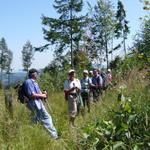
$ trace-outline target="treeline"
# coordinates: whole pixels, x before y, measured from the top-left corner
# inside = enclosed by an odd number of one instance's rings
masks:
[[[43,15],[42,17],[43,31],[44,37],[49,43],[41,47],[35,49],[35,51],[42,51],[49,46],[53,45],[54,57],[53,61],[43,70],[47,73],[43,75],[41,80],[45,83],[50,83],[52,88],[58,89],[62,88],[63,82],[67,76],[66,72],[71,68],[75,69],[78,75],[80,76],[83,70],[86,69],[90,70],[93,68],[93,64],[98,66],[98,68],[102,68],[105,62],[108,69],[110,62],[110,57],[113,58],[114,51],[116,51],[123,46],[123,52],[125,56],[127,53],[126,46],[125,42],[129,33],[129,28],[128,23],[129,23],[126,19],[126,12],[123,3],[119,0],[117,4],[117,8],[116,10],[110,0],[98,0],[94,7],[88,1],[86,5],[82,0],[68,0],[70,1],[62,0],[55,0],[53,5],[55,10],[59,14],[57,18],[48,17]],[[83,12],[87,4],[88,8],[88,12]]]
[[[98,0],[95,6],[91,6],[91,4],[87,3],[89,10],[84,16],[82,12],[84,9],[84,4],[82,0],[72,1],[73,0],[68,1],[62,0],[59,1],[55,0],[54,3],[54,8],[58,14],[57,18],[42,16],[42,22],[44,26],[43,31],[44,37],[49,43],[41,47],[34,49],[41,52],[46,48],[51,45],[53,45],[54,51],[54,58],[52,62],[44,69],[45,74],[42,75],[41,81],[47,85],[51,86],[51,89],[61,89],[64,81],[67,75],[66,73],[70,68],[70,66],[76,70],[78,76],[80,76],[83,70],[86,69],[91,70],[94,64],[99,68],[103,68],[102,64],[107,63],[106,67],[115,70],[121,63],[124,64],[120,55],[113,59],[115,51],[120,50],[120,54],[124,54],[125,58],[135,55],[139,56],[142,53],[147,56],[150,40],[149,36],[150,36],[149,30],[150,26],[149,22],[150,18],[149,16],[143,17],[143,28],[139,34],[138,32],[132,47],[131,47],[129,52],[127,52],[126,44],[126,40],[129,33],[129,23],[126,18],[126,12],[122,1],[118,0],[117,7],[115,10],[110,0]],[[149,8],[149,3],[145,2],[144,10]],[[125,68],[130,68],[127,61],[127,67]],[[121,72],[121,68],[116,71]]]
[[[11,64],[12,66],[13,55],[13,51],[9,49],[7,44],[5,38],[1,38],[0,43],[0,67],[1,71],[0,76],[0,87],[4,86],[3,85],[3,73],[4,71],[7,75],[8,73],[8,81],[9,85],[11,83],[10,78],[11,74],[13,70]],[[31,66],[34,54],[34,49],[30,41],[27,41],[24,45],[21,51],[22,55],[22,62],[23,70],[28,72],[28,70],[30,67]]]
[[[44,72],[47,72],[43,76],[42,81],[51,83],[51,88],[58,88],[62,85],[62,81],[66,78],[66,73],[70,68],[74,68],[79,76],[80,76],[84,68],[89,70],[93,68],[93,64],[99,68],[103,68],[102,64],[106,64],[106,68],[111,67],[114,69],[114,65],[113,64],[116,51],[120,50],[120,54],[123,54],[126,58],[128,55],[126,43],[127,38],[130,31],[128,19],[127,21],[126,17],[126,13],[123,2],[119,0],[115,8],[110,0],[98,0],[94,6],[92,6],[89,1],[85,4],[83,0],[68,0],[70,1],[62,0],[55,0],[53,5],[58,15],[54,18],[52,17],[42,16],[43,33],[46,41],[47,39],[47,44],[41,47],[33,47],[29,40],[24,45],[22,49],[22,65],[24,70],[27,71],[31,66],[35,51],[39,51],[41,52],[50,46],[54,53],[54,58],[52,62],[45,67]],[[135,52],[140,53],[147,55],[148,51],[149,43],[149,24],[150,16],[145,16],[143,22],[143,28],[141,32],[137,34],[134,45],[131,49]],[[149,10],[149,1],[144,0],[143,2],[145,2],[144,9]],[[12,56],[9,67],[9,73],[11,69]],[[6,70],[1,64],[1,71]],[[88,7],[87,12],[83,12],[87,6]],[[1,54],[1,62],[4,62],[2,56]],[[2,55],[3,48],[0,48]],[[121,59],[119,56],[115,59]],[[46,78],[49,81],[45,81]]]
[[[71,1],[61,0],[59,1],[55,0],[53,5],[55,9],[59,16],[60,17],[54,18],[42,16],[42,23],[44,26],[43,31],[44,37],[49,43],[41,47],[36,49],[36,51],[42,51],[50,45],[54,45],[54,52],[55,56],[54,60],[51,64],[55,63],[59,66],[64,66],[62,65],[71,63],[71,67],[76,69],[81,67],[82,68],[86,67],[90,62],[94,62],[97,64],[101,64],[106,61],[108,68],[109,62],[109,55],[113,55],[114,51],[123,46],[123,50],[126,56],[126,44],[125,42],[129,33],[128,21],[126,19],[126,12],[123,3],[119,0],[117,6],[117,10],[114,9],[113,5],[110,0],[101,0],[97,1],[97,3],[93,8],[89,2],[87,4],[89,8],[87,14],[83,13],[84,7],[83,0],[75,0],[77,1],[69,0]],[[114,42],[115,39],[118,42]]]

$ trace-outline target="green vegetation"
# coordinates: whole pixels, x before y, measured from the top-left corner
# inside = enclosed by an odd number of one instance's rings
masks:
[[[1,71],[0,76],[0,83],[1,81],[0,86],[1,89],[1,85],[3,80],[2,76],[4,70],[5,71],[9,74],[7,75],[10,75],[11,69],[11,65],[13,57],[13,52],[8,48],[5,38],[1,38],[0,41],[0,67]],[[9,83],[9,78],[8,81]]]
[[[13,116],[5,109],[5,105],[4,100],[3,91],[1,91],[0,96],[1,101],[0,122],[0,148],[6,150],[4,149],[24,150],[28,149],[37,150],[54,150],[60,149],[63,150],[77,150],[75,149],[84,150],[98,150],[103,149],[107,150],[112,149],[112,150],[119,149],[129,150],[136,149],[149,149],[150,147],[149,139],[150,127],[149,123],[150,121],[149,117],[150,113],[149,92],[149,77],[145,68],[141,69],[141,66],[146,63],[140,60],[139,55],[137,56],[133,56],[131,62],[131,58],[127,58],[123,61],[120,60],[120,65],[115,68],[117,73],[115,77],[117,82],[112,88],[103,94],[103,98],[96,104],[92,105],[91,113],[86,113],[84,117],[82,117],[81,114],[77,117],[76,123],[78,128],[73,129],[69,127],[68,122],[67,108],[67,104],[64,98],[63,92],[59,92],[49,91],[49,96],[48,100],[50,107],[45,103],[47,109],[51,114],[55,125],[61,137],[59,140],[55,140],[51,139],[47,132],[43,128],[40,124],[36,125],[30,121],[30,117],[29,110],[25,106],[21,104],[16,101],[16,94],[13,90]]]
[[[145,17],[142,32],[138,34],[138,36],[130,53],[123,58],[118,57],[109,63],[108,60],[108,55],[118,48],[110,47],[108,43],[112,40],[112,46],[115,35],[115,27],[117,26],[118,38],[123,38],[124,47],[124,51],[126,51],[125,42],[129,31],[127,26],[125,11],[122,3],[118,4],[118,12],[124,12],[123,16],[118,16],[115,18],[121,21],[116,24],[114,23],[115,13],[108,0],[104,4],[104,1],[100,0],[87,16],[90,18],[85,18],[81,16],[69,16],[69,12],[71,13],[80,12],[83,6],[82,3],[75,3],[71,5],[71,0],[69,4],[64,0],[55,0],[55,7],[60,15],[59,19],[51,18],[43,16],[42,20],[44,25],[49,27],[49,30],[43,29],[46,38],[49,43],[43,47],[34,49],[37,51],[42,51],[51,44],[55,44],[56,47],[54,60],[47,66],[38,81],[42,89],[47,89],[49,94],[48,101],[45,105],[52,116],[55,125],[61,137],[59,140],[53,140],[43,128],[40,124],[35,125],[31,121],[29,110],[23,105],[17,102],[17,96],[15,90],[12,88],[13,98],[13,113],[10,112],[5,108],[4,93],[3,89],[0,90],[0,149],[5,150],[133,150],[150,149],[150,104],[149,100],[150,92],[150,84],[149,86],[150,76],[150,21],[150,17]],[[75,67],[77,73],[80,77],[84,68],[91,70],[93,61],[102,63],[103,57],[107,62],[107,68],[109,66],[113,71],[113,84],[107,91],[103,93],[102,99],[97,103],[92,104],[90,113],[86,113],[83,117],[80,113],[76,120],[77,128],[70,128],[68,124],[68,120],[67,103],[64,98],[63,87],[63,83],[67,76],[67,72],[70,68],[70,64]],[[3,53],[1,55],[1,72],[7,68],[9,72],[12,56],[11,51],[9,60],[3,68]],[[30,53],[25,60],[28,59],[28,64],[24,65],[26,71],[30,66],[32,57],[28,58],[29,55],[34,56]],[[1,52],[4,52],[4,49],[8,46],[2,46],[4,42],[1,41],[0,46]],[[86,27],[88,24],[88,29],[91,33],[91,37],[86,36]],[[29,44],[23,53],[29,50],[33,50],[33,47]],[[148,9],[150,4],[145,2],[145,5]],[[68,46],[71,45],[71,56]],[[124,17],[122,20],[118,19]],[[86,19],[90,21],[85,22]],[[81,30],[78,29],[82,26]],[[65,16],[65,11],[67,12]]]

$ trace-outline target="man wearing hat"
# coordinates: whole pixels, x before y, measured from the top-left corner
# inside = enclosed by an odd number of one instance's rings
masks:
[[[84,107],[85,109],[85,104],[87,106],[88,110],[89,113],[90,111],[90,101],[89,97],[90,87],[91,82],[89,81],[91,81],[88,76],[88,70],[84,70],[83,73],[83,78],[80,80],[81,84],[81,94],[83,102]]]
[[[77,113],[77,99],[78,93],[81,89],[81,85],[79,80],[75,78],[75,70],[71,69],[70,71],[69,69],[68,76],[69,76],[67,80],[65,80],[64,85],[64,92],[66,96],[68,103],[69,119],[69,123],[71,127],[75,127],[75,123],[74,123]]]
[[[111,69],[108,69],[107,72],[107,85],[110,86],[112,85],[112,76]]]
[[[44,126],[48,131],[53,139],[57,139],[58,137],[57,132],[53,124],[52,119],[50,115],[45,108],[42,101],[43,99],[47,98],[47,93],[45,92],[42,93],[38,84],[36,81],[38,75],[38,71],[37,70],[33,68],[34,69],[30,69],[28,74],[29,78],[24,83],[24,87],[26,95],[28,95],[29,101],[27,102],[27,106],[31,111],[33,115],[33,120],[35,123],[40,122],[41,122],[45,125]]]

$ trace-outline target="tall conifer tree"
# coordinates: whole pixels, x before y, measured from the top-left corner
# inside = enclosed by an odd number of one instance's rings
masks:
[[[32,63],[32,61],[34,54],[34,50],[32,44],[29,42],[31,41],[27,41],[23,47],[22,52],[22,58],[23,66],[24,70],[28,72],[28,70],[30,67]]]
[[[126,53],[126,45],[125,40],[127,39],[127,35],[130,31],[129,32],[128,21],[126,19],[126,14],[123,3],[119,0],[118,0],[118,4],[117,9],[116,18],[117,20],[116,27],[115,31],[116,35],[117,38],[122,37],[123,39],[124,52],[126,56],[127,51]]]
[[[107,64],[107,68],[109,64],[108,56],[109,52],[109,44],[112,38],[114,31],[114,17],[115,17],[112,4],[111,3],[109,0],[98,0],[97,3],[98,4],[94,7],[94,11],[92,15],[93,20],[93,24],[91,30],[93,38],[94,44],[96,46],[92,47],[97,51],[97,55],[100,61],[102,64],[103,58],[106,59]]]
[[[73,69],[74,67],[74,52],[78,50],[79,46],[79,43],[81,39],[82,33],[83,32],[82,28],[84,24],[84,18],[83,16],[79,16],[79,14],[82,10],[83,5],[83,1],[81,0],[54,0],[55,4],[53,5],[59,15],[59,17],[57,18],[52,18],[44,16],[42,18],[42,22],[46,27],[47,28],[43,28],[44,36],[45,39],[50,42],[50,44],[55,45],[55,53],[56,57],[60,57],[61,55],[65,54],[70,51],[71,55],[71,65]]]
[[[12,60],[12,53],[8,48],[5,38],[2,38],[0,41],[0,62],[1,76],[1,84],[3,79],[2,76],[4,70],[9,71],[7,70],[11,68],[10,67]]]

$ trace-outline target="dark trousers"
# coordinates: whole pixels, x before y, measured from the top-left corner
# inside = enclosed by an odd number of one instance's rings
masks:
[[[96,88],[98,89],[94,89],[93,92],[93,101],[96,101],[94,102],[99,101],[99,99],[102,94],[102,89]]]
[[[89,108],[90,103],[89,98],[89,92],[82,92],[81,94],[83,102],[83,106],[85,107],[86,106]]]

